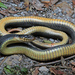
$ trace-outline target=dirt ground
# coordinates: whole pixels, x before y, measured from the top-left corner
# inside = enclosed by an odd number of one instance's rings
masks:
[[[36,16],[48,18],[55,19],[60,19],[68,21],[74,24],[75,24],[75,0],[0,0],[0,2],[1,2],[6,6],[0,6],[0,19],[11,16],[17,17],[28,16]],[[75,54],[70,56],[66,57],[61,56],[61,57],[50,61],[44,62],[37,61],[30,58],[24,55],[19,54],[15,55],[11,55],[7,56],[0,54],[0,75],[71,75],[75,75]],[[59,40],[57,40],[50,38],[49,40],[52,42],[59,42]],[[19,70],[23,69],[24,66],[26,68],[23,73]],[[17,64],[18,68],[15,68],[13,69],[14,65],[15,67]],[[25,29],[21,27],[20,26],[19,30]],[[6,29],[9,31],[12,29],[10,28]],[[24,72],[27,70],[28,70],[27,74]],[[44,39],[46,39],[45,37]],[[21,69],[19,69],[20,67]],[[12,68],[13,70],[11,70]],[[14,72],[15,71],[17,72]]]

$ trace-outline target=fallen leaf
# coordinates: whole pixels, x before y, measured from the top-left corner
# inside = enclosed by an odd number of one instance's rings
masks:
[[[40,0],[43,4],[44,2],[45,7],[48,8],[49,6],[50,0]]]
[[[45,3],[44,4],[47,9],[49,6],[49,4]]]
[[[61,57],[61,62],[62,66],[65,66],[65,62],[66,63],[62,55]]]
[[[70,37],[69,39],[69,44],[73,43],[72,42],[72,39]]]
[[[61,8],[64,13],[65,10],[70,17],[73,13],[73,11],[67,2],[63,1],[65,2],[63,2],[54,6],[53,9],[54,11],[57,7]]]
[[[29,6],[29,0],[24,0],[25,4],[24,2],[25,6]]]
[[[20,7],[15,7],[16,9],[20,10],[24,9]]]
[[[72,72],[75,73],[75,67],[72,67]]]
[[[44,10],[41,8],[45,5],[42,3],[38,0],[31,0],[33,1],[30,0],[30,2],[34,7],[36,10]]]
[[[71,64],[72,72],[75,73],[75,63],[72,59],[70,62]]]
[[[66,74],[64,72],[57,70],[51,67],[50,70],[50,72],[54,74],[55,75],[59,75]]]
[[[50,5],[51,6],[58,2],[60,0],[50,0],[49,6]]]
[[[75,0],[72,0],[73,6],[73,8],[75,4]]]
[[[25,3],[24,3],[26,7],[27,12],[29,9],[29,0],[24,0]]]
[[[38,75],[39,71],[38,72],[39,67],[36,67],[34,71],[33,70],[32,75]]]
[[[14,0],[12,1],[16,4],[20,3],[20,0]]]
[[[16,11],[8,10],[9,13],[16,14],[18,12]]]
[[[46,3],[50,3],[50,0],[40,0],[41,2]]]
[[[71,62],[72,65],[75,66],[75,62]]]
[[[6,16],[8,16],[8,14],[6,12],[2,11],[0,11],[0,13]]]
[[[47,7],[48,9],[48,7],[53,5],[57,3],[59,0],[41,0],[42,4],[43,2],[46,8]]]

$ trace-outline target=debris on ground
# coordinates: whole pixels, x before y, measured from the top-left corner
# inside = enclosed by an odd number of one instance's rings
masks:
[[[75,23],[75,0],[0,0],[0,19],[7,17],[14,16],[14,17],[35,16],[50,18],[55,19],[60,19],[72,22],[74,25]],[[50,74],[59,75],[75,75],[75,55],[66,57],[61,56],[61,58],[45,62],[42,62],[34,60],[29,58],[24,55],[19,55],[21,54],[15,55],[5,56],[1,54],[0,55],[0,75],[8,75],[8,71],[9,72],[11,73],[11,69],[12,69],[14,74],[14,69],[16,71],[14,67],[17,65],[18,65],[17,68],[18,71],[16,73],[15,71],[16,75],[20,73],[21,74],[26,72],[29,75],[52,75]],[[42,40],[46,42],[55,43],[60,42],[59,39],[55,39],[51,38],[48,39],[40,37],[40,40]],[[10,32],[17,31],[23,31],[21,30],[25,29],[20,27],[15,29],[10,28],[6,31]],[[69,43],[73,42],[71,41],[73,40],[69,39]]]

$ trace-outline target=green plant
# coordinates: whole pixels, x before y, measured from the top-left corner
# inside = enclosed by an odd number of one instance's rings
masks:
[[[18,66],[11,67],[8,65],[7,64],[4,68],[4,71],[6,75],[27,75],[28,71],[28,69],[24,67],[22,68],[21,68],[17,65]]]
[[[0,7],[7,8],[7,6],[0,2]]]

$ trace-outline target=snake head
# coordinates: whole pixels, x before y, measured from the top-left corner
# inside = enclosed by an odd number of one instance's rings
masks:
[[[36,39],[35,38],[35,37],[31,35],[17,35],[17,37],[14,37],[18,40],[24,42],[31,42]]]

